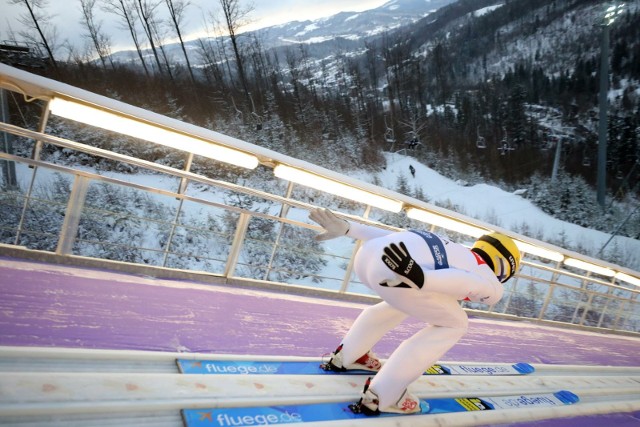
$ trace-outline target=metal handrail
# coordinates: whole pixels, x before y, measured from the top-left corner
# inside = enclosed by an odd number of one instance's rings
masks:
[[[47,168],[72,175],[83,180],[108,183],[156,194],[167,196],[226,210],[240,215],[242,226],[237,228],[237,234],[233,241],[233,250],[227,259],[217,259],[200,255],[201,258],[218,262],[226,262],[227,267],[224,272],[215,275],[228,278],[234,278],[236,265],[243,265],[238,259],[241,247],[248,238],[242,231],[253,217],[261,218],[280,223],[311,230],[318,230],[316,226],[284,217],[280,215],[272,215],[260,212],[256,212],[195,197],[168,190],[148,187],[143,185],[68,167],[20,157],[0,152],[0,158],[12,161],[24,163],[31,166],[43,169]],[[621,301],[630,304],[638,304],[633,299],[640,293],[637,289],[624,288],[614,284],[591,277],[553,267],[525,261],[527,268],[543,272],[547,275],[552,274],[552,278],[535,276],[521,272],[517,275],[518,279],[548,285],[544,303],[539,312],[538,319],[545,320],[545,314],[555,289],[564,288],[584,295],[581,300],[599,297],[614,301],[619,305]],[[335,290],[342,293],[350,291],[349,286],[354,284],[349,270],[344,277],[333,278],[318,274],[309,274],[321,282],[328,280],[341,281],[348,284]],[[592,290],[563,283],[558,280],[562,276],[566,276],[572,279],[607,287],[608,291]],[[171,223],[127,214],[132,217],[161,225],[169,225]],[[349,258],[336,254],[329,254],[333,257],[342,260],[337,262],[348,264],[352,262],[354,254]],[[585,303],[579,320],[581,325],[586,322],[586,311],[593,306]],[[622,290],[631,294],[632,298],[626,298],[613,294],[613,290]],[[509,315],[508,303],[498,313],[492,310],[484,310],[491,311],[494,316],[502,313]],[[269,269],[275,272],[290,272],[285,268],[275,267],[270,264]],[[166,249],[150,248],[142,248],[146,251],[164,253]],[[514,295],[526,295],[512,288],[509,292]],[[66,244],[67,250],[58,251],[63,255],[69,254],[70,245]],[[68,204],[67,209],[82,205],[76,202]],[[188,255],[181,252],[167,251],[173,255]],[[616,323],[620,323],[618,318],[621,313],[609,313],[616,317]],[[569,303],[579,309],[580,301]],[[108,215],[109,211],[99,208],[103,215]],[[605,314],[604,310],[600,315],[599,325]],[[309,249],[310,253],[327,254]],[[122,244],[122,248],[133,249],[141,249],[134,247],[127,247]],[[96,210],[92,207],[85,207],[86,210]],[[83,241],[76,236],[73,241]],[[205,177],[204,182],[211,183],[209,179]],[[260,269],[265,266],[252,266]],[[62,229],[61,233],[70,231]],[[116,243],[107,243],[111,245],[119,245]],[[283,200],[279,197],[275,197],[279,201]],[[185,172],[174,171],[181,174]],[[289,200],[283,201],[288,204]],[[194,227],[189,228],[196,231]]]
[[[23,219],[30,202],[38,199],[32,192],[36,174],[39,169],[47,169],[70,175],[75,179],[65,208],[64,222],[61,227],[55,252],[61,256],[73,255],[74,243],[94,243],[144,251],[163,255],[164,260],[161,266],[166,267],[168,256],[185,256],[184,251],[171,251],[171,240],[176,227],[186,227],[178,222],[184,201],[210,208],[220,209],[238,216],[229,252],[223,260],[200,254],[199,258],[224,264],[222,271],[213,274],[228,279],[240,278],[238,268],[265,270],[264,274],[255,280],[267,280],[270,272],[291,273],[287,268],[275,265],[277,250],[291,250],[282,243],[281,235],[284,225],[315,231],[321,230],[316,225],[287,218],[287,211],[291,208],[306,210],[313,209],[315,205],[291,198],[293,185],[289,183],[286,196],[282,196],[236,184],[206,177],[188,170],[182,170],[87,145],[44,133],[46,117],[42,117],[39,127],[40,131],[33,131],[6,123],[0,122],[0,131],[36,141],[36,152],[45,143],[132,165],[153,173],[166,175],[179,179],[181,183],[175,191],[144,185],[44,161],[35,152],[33,159],[0,152],[0,158],[10,162],[23,163],[34,169],[27,193],[18,195],[25,200],[18,228],[4,231],[16,231],[14,245],[19,245]],[[148,224],[171,227],[171,234],[164,248],[145,248],[110,242],[95,242],[77,236],[81,213],[90,211],[95,208],[85,206],[87,190],[92,182],[106,183],[178,200],[179,205],[172,220],[162,221],[128,214],[127,219],[135,218]],[[617,285],[612,277],[610,282],[588,274],[581,274],[568,270],[559,263],[547,265],[523,259],[522,266],[550,277],[536,277],[522,268],[509,289],[509,296],[500,310],[507,315],[512,296],[522,296],[526,294],[515,291],[518,279],[547,285],[546,295],[536,318],[544,320],[557,288],[567,289],[581,294],[580,301],[567,301],[569,306],[576,305],[573,318],[577,317],[579,306],[586,297],[587,302],[579,320],[579,324],[585,324],[588,310],[593,307],[594,298],[606,298],[598,323],[602,323],[610,301],[615,301],[618,306],[611,329],[616,329],[621,319],[626,317],[631,325],[640,325],[640,303],[638,299],[639,289]],[[185,194],[186,185],[188,181],[261,199],[280,205],[280,212],[276,214],[255,211]],[[332,280],[339,284],[334,291],[341,293],[349,293],[355,284],[363,285],[352,277],[353,261],[358,246],[355,242],[348,256],[310,248],[307,253],[331,257],[333,263],[344,267],[338,268],[342,273],[342,277],[328,277],[321,272],[315,273],[309,272],[308,276],[323,283]],[[267,220],[281,227],[274,241],[268,240],[261,241],[247,234],[249,223],[255,219]],[[243,248],[249,243],[273,246],[269,251],[264,265],[247,264],[241,257]],[[369,220],[368,214],[371,208],[367,206],[361,216],[338,213],[344,217],[391,230],[400,230],[395,227]],[[572,252],[546,244],[564,255],[575,256]],[[563,282],[562,278],[581,282],[577,287]],[[628,292],[629,297],[614,295],[616,291]],[[589,289],[590,286],[606,287],[606,291]],[[493,306],[479,312],[495,312]],[[193,232],[200,231],[196,227],[187,227]],[[631,326],[631,330],[637,332],[638,326]],[[103,210],[103,214],[107,216],[112,212]],[[623,314],[622,306],[630,309]],[[278,283],[286,287],[290,283]]]

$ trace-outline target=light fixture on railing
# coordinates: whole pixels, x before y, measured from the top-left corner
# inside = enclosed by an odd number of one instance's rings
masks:
[[[617,17],[623,14],[625,10],[626,5],[623,3],[613,4],[609,5],[605,11],[605,14],[601,25],[608,26],[614,23]]]
[[[88,105],[54,96],[49,103],[49,110],[54,115],[144,140],[238,166],[250,169],[256,168],[259,162],[256,156],[178,132],[164,128],[149,122],[141,121]]]
[[[640,278],[634,277],[622,272],[618,272],[615,274],[615,278],[638,287],[640,287]]]
[[[453,219],[449,218],[418,208],[409,208],[407,211],[407,217],[436,226],[477,238],[478,237],[489,232],[489,230],[481,228]]]
[[[523,242],[516,240],[514,240],[519,250],[525,253],[547,259],[557,262],[563,261],[564,257],[561,253],[536,246]]]
[[[279,178],[286,180],[338,196],[395,213],[401,212],[403,203],[374,193],[357,188],[348,184],[343,183],[300,169],[281,164],[277,164],[274,169],[274,175]]]
[[[577,268],[594,273],[604,276],[609,277],[613,277],[616,273],[616,272],[608,268],[600,266],[590,263],[573,258],[567,258],[563,261],[565,265]]]

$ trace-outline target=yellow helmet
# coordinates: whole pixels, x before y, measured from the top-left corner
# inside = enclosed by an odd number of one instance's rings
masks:
[[[472,250],[478,254],[489,266],[494,272],[501,283],[504,283],[518,271],[521,257],[520,253],[514,241],[509,237],[496,231],[482,236],[473,245]]]

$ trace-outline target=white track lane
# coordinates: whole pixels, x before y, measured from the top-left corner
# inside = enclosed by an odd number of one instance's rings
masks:
[[[142,426],[147,425],[181,427],[180,409],[248,406],[268,403],[275,404],[356,400],[366,376],[280,375],[183,375],[178,372],[175,359],[313,360],[321,362],[315,358],[232,355],[54,348],[0,347],[0,424],[20,426]],[[535,365],[536,373],[525,376],[425,376],[412,386],[412,391],[422,397],[456,397],[477,395],[519,394],[567,389],[581,396],[580,404],[557,408],[537,408],[407,417],[347,422],[341,421],[339,426],[409,426],[442,425],[446,426],[481,425],[633,411],[640,410],[640,367],[616,367],[561,365]],[[305,423],[307,427],[339,425],[331,423]]]

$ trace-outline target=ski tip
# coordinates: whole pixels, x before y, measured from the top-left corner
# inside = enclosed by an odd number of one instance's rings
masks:
[[[531,365],[527,363],[517,363],[513,365],[513,368],[522,374],[529,374],[534,372],[535,368]]]
[[[567,405],[576,403],[580,401],[580,400],[579,396],[569,391],[566,390],[562,390],[555,393],[554,394],[557,398]]]

